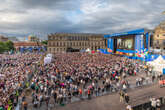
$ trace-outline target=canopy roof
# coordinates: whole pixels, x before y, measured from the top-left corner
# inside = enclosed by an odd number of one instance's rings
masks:
[[[117,33],[112,34],[108,35],[109,34],[105,35],[104,34],[104,38],[107,38],[121,36],[129,35],[138,34],[142,34],[146,32],[149,32],[149,30],[145,29],[136,29],[138,30],[133,30],[125,32]]]

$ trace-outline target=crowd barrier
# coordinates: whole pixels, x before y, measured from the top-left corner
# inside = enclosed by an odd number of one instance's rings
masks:
[[[152,106],[151,105],[151,101],[138,105],[134,106],[133,109],[134,110],[151,110]],[[160,108],[159,106],[160,109],[158,110],[165,110],[165,97],[161,97],[157,99],[161,100],[160,101]],[[158,107],[157,106],[157,108],[158,108]]]

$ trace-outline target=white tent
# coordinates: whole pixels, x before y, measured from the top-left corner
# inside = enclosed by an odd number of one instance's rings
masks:
[[[51,54],[47,54],[46,57],[51,57],[52,59],[53,55]]]
[[[147,63],[152,66],[153,66],[155,71],[163,73],[163,68],[165,68],[165,61],[162,57],[161,55],[155,60]]]
[[[87,47],[86,52],[90,52],[92,51],[88,48]]]
[[[51,57],[45,57],[44,60],[44,65],[51,63],[52,59]]]
[[[54,55],[50,54],[47,54],[45,58],[44,59],[44,65],[48,64],[52,62],[52,56]]]

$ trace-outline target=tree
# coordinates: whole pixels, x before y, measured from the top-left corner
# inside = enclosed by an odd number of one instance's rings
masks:
[[[41,42],[42,44],[47,45],[49,43],[47,42],[49,41],[45,40]]]
[[[14,50],[14,45],[12,41],[9,41],[5,42],[0,42],[0,53],[2,53],[8,51]]]
[[[8,41],[5,43],[7,48],[8,48],[9,52],[11,50],[14,50],[14,43],[12,41]]]
[[[4,42],[0,42],[0,53],[3,53],[6,49],[5,43]]]

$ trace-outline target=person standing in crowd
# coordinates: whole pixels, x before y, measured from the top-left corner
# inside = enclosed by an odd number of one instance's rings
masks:
[[[121,89],[119,93],[120,97],[120,102],[123,102],[124,100],[125,94]]]
[[[155,98],[150,98],[151,104],[151,110],[156,110],[157,103]]]
[[[88,99],[91,99],[91,91],[92,90],[88,89]]]
[[[161,102],[159,98],[156,100],[156,106],[157,110],[160,110],[161,104]]]
[[[0,93],[2,90],[2,97],[6,98],[4,102],[0,100],[4,106],[8,105],[5,102],[9,100],[9,97],[13,92],[15,88],[18,88],[19,93],[24,92],[24,88],[29,87],[32,92],[31,98],[33,103],[41,106],[45,100],[47,107],[54,97],[54,105],[58,104],[62,104],[69,103],[74,101],[74,97],[81,99],[82,98],[86,98],[90,99],[96,96],[103,95],[109,92],[116,92],[122,89],[125,91],[129,88],[127,78],[129,75],[133,75],[134,69],[135,68],[140,71],[140,69],[145,69],[138,66],[143,63],[142,62],[130,60],[131,59],[125,59],[117,56],[100,54],[91,55],[87,53],[57,53],[55,55],[56,59],[49,64],[43,65],[42,64],[38,65],[34,63],[39,60],[40,55],[36,54],[29,54],[14,56],[0,56],[0,58],[4,60],[1,62],[0,69],[3,69],[0,72]],[[128,104],[129,100],[129,96],[124,96],[120,94],[121,97],[120,100],[122,102],[124,98]],[[23,81],[29,81],[29,76],[31,76],[31,82],[27,83]],[[136,75],[139,75],[138,71],[136,71]],[[11,96],[12,101],[10,102],[15,102]],[[35,72],[35,74],[31,73]],[[9,96],[7,94],[11,94]]]
[[[28,106],[28,104],[26,100],[23,100],[22,105],[24,109],[25,110],[27,110]]]
[[[132,105],[127,104],[126,109],[127,110],[133,110],[131,106]]]
[[[125,100],[126,104],[128,104],[130,100],[130,98],[126,92],[125,96]]]

